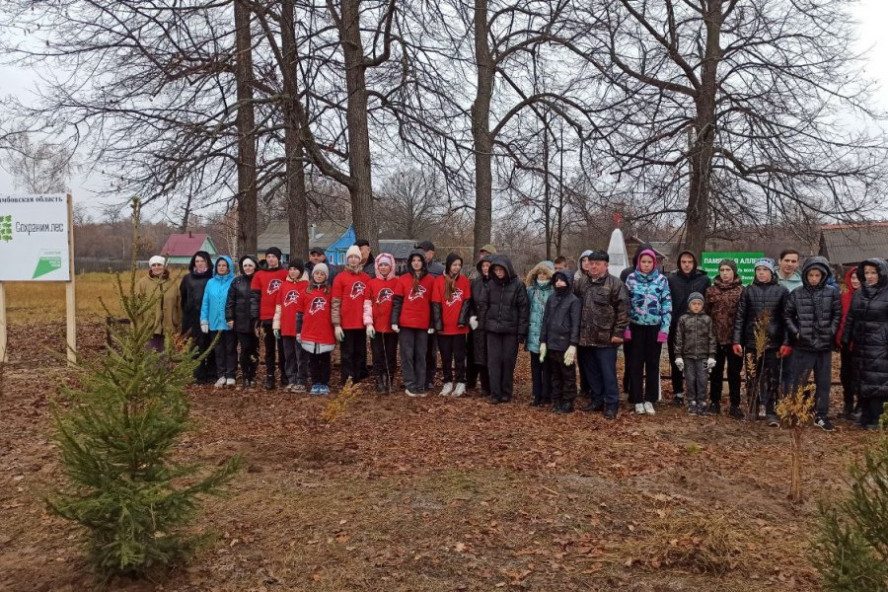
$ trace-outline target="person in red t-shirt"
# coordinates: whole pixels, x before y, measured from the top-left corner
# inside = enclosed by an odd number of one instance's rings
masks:
[[[275,337],[283,343],[285,370],[288,383],[284,390],[295,392],[305,392],[308,357],[302,355],[302,349],[298,342],[297,316],[308,282],[303,276],[304,272],[304,265],[301,259],[297,258],[291,260],[288,265],[288,275],[277,295],[277,301],[273,324]]]
[[[371,340],[372,354],[378,394],[391,393],[392,389],[391,385],[397,363],[398,334],[392,330],[391,313],[397,282],[394,257],[386,252],[375,257],[375,277],[369,281],[368,297],[364,302],[364,312],[363,319],[367,335]]]
[[[330,394],[329,386],[331,361],[331,354],[335,346],[335,338],[332,320],[332,290],[327,284],[328,269],[325,263],[317,263],[312,269],[310,281],[303,296],[297,321],[302,348],[306,352],[308,352],[312,385],[311,394],[316,395]]]
[[[428,344],[428,336],[435,332],[431,325],[431,296],[434,278],[427,273],[425,253],[421,250],[413,250],[408,260],[408,272],[398,278],[392,309],[391,321],[392,329],[399,334],[399,344],[401,351],[401,367],[407,395],[413,397],[426,396],[426,355]]]
[[[280,340],[275,339],[273,331],[273,320],[279,291],[289,271],[280,267],[281,251],[278,247],[270,247],[265,254],[266,268],[257,270],[253,277],[251,284],[251,317],[258,319],[259,326],[264,332],[264,340],[266,373],[265,386],[266,390],[273,390],[275,386],[275,372],[279,364],[281,372],[281,385],[286,384],[285,367],[283,345]],[[275,354],[277,349],[277,361]]]
[[[353,245],[346,252],[346,268],[334,278],[332,286],[332,320],[337,340],[341,343],[341,378],[343,386],[350,378],[355,385],[367,376],[366,330],[363,321],[364,303],[367,297],[369,277],[362,269],[360,248]]]
[[[434,327],[436,332],[443,366],[444,384],[440,395],[445,396],[451,395],[459,397],[466,393],[466,338],[468,327],[470,308],[471,288],[468,278],[461,274],[463,260],[457,253],[451,253],[446,257],[445,274],[435,279],[432,295],[432,310]],[[455,361],[456,371],[456,384],[454,388],[453,367]]]

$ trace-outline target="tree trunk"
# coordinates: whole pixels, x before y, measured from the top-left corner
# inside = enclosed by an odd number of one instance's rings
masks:
[[[343,0],[341,11],[341,27],[340,36],[344,57],[346,82],[348,95],[346,116],[349,142],[349,170],[353,182],[349,188],[352,210],[352,217],[357,238],[365,238],[370,242],[374,253],[378,253],[378,229],[374,205],[367,110],[368,100],[365,76],[366,67],[360,30],[360,0]]]
[[[290,258],[307,257],[310,246],[309,242],[307,212],[307,194],[305,185],[304,152],[300,139],[299,119],[292,106],[299,100],[295,77],[296,73],[297,51],[295,35],[294,0],[282,0],[281,5],[281,44],[283,56],[282,78],[286,95],[282,107],[285,125],[285,140],[287,187],[287,206]]]
[[[707,12],[705,16],[706,32],[705,54],[702,66],[700,90],[696,98],[695,138],[689,155],[690,173],[689,195],[684,246],[699,256],[704,251],[709,227],[709,210],[711,195],[711,174],[716,128],[717,67],[721,58],[720,37],[723,17],[722,10],[722,0],[710,0],[707,4]]]
[[[234,14],[236,33],[236,78],[238,109],[236,124],[238,133],[238,193],[236,198],[238,214],[238,225],[237,248],[239,256],[257,253],[257,206],[258,196],[256,180],[256,166],[255,119],[252,90],[253,82],[253,70],[251,50],[252,44],[249,9],[239,0],[234,0]]]
[[[488,40],[489,29],[488,18],[488,0],[475,0],[474,9],[474,37],[477,72],[477,94],[471,110],[473,140],[475,155],[475,181],[476,189],[475,204],[474,253],[478,253],[482,246],[491,242],[492,228],[492,155],[493,143],[490,132],[490,111],[495,71],[493,59],[491,55]]]

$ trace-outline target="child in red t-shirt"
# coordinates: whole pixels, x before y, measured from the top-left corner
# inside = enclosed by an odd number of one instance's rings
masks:
[[[334,278],[332,286],[332,320],[336,337],[340,343],[341,365],[341,378],[343,386],[349,378],[355,384],[367,376],[366,331],[363,320],[364,303],[367,297],[369,277],[362,269],[360,248],[353,245],[346,252],[346,268]]]
[[[332,289],[327,285],[328,269],[326,264],[318,263],[313,267],[311,278],[302,299],[298,321],[302,350],[308,352],[312,384],[311,395],[329,395],[329,387],[331,360],[331,354],[335,346],[334,330],[331,317]]]
[[[413,250],[408,260],[408,272],[401,276],[397,280],[391,319],[392,329],[399,334],[399,344],[401,351],[401,367],[407,395],[413,397],[426,396],[426,356],[428,344],[428,336],[435,331],[431,326],[431,296],[434,278],[428,274],[425,253],[421,250]]]
[[[391,385],[397,363],[398,334],[392,330],[391,314],[397,283],[394,257],[387,253],[382,253],[375,258],[375,277],[369,281],[369,293],[364,302],[364,312],[363,319],[367,335],[371,340],[372,354],[378,394],[391,393],[392,389]]]
[[[457,253],[451,253],[446,257],[445,274],[435,279],[432,294],[432,310],[434,327],[436,332],[443,366],[444,384],[440,395],[462,397],[466,391],[466,336],[468,332],[469,303],[471,296],[471,288],[468,278],[461,274],[463,260]],[[454,361],[456,369],[456,384],[454,388]]]
[[[273,328],[276,338],[282,341],[284,353],[285,372],[288,382],[284,390],[296,392],[305,392],[306,386],[308,355],[303,355],[303,351],[298,342],[298,335],[297,318],[308,282],[303,276],[304,266],[302,260],[297,258],[290,261],[288,265],[288,274],[277,293],[277,302],[273,320]]]

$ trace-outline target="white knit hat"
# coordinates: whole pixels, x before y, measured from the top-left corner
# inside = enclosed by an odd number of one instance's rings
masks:
[[[350,256],[356,256],[360,260],[362,257],[361,251],[358,246],[352,245],[347,249],[346,256],[346,262]]]
[[[157,256],[152,256],[149,260],[149,266],[151,266],[157,264],[166,265],[166,260],[163,256],[155,255]]]
[[[312,276],[317,272],[323,272],[325,276],[329,277],[329,271],[328,266],[324,263],[316,263],[312,268]]]

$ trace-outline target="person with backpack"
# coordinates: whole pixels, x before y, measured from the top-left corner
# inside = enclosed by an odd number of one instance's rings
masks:
[[[441,355],[444,382],[440,395],[460,397],[466,394],[466,336],[468,332],[468,321],[471,298],[471,288],[467,277],[462,274],[462,259],[457,253],[450,253],[445,260],[445,273],[433,281],[432,306],[433,323]]]
[[[388,253],[382,253],[375,258],[375,277],[368,282],[368,295],[364,302],[364,312],[363,319],[367,335],[371,341],[372,354],[378,394],[390,394],[397,365],[398,333],[392,330],[391,313],[398,282],[394,257]]]
[[[399,334],[399,345],[401,352],[401,366],[406,395],[410,397],[423,397],[427,395],[426,367],[426,359],[429,335],[435,332],[431,325],[431,301],[434,278],[428,274],[425,252],[421,250],[413,250],[408,259],[408,272],[398,278],[393,303],[390,323],[394,332]]]
[[[507,403],[513,398],[514,374],[520,341],[527,338],[529,319],[529,304],[525,287],[518,279],[508,257],[496,254],[491,260],[490,272],[491,278],[485,290],[483,290],[478,303],[478,323],[485,328],[487,335],[487,356],[490,375],[490,397],[493,404]]]
[[[259,342],[256,332],[257,318],[252,315],[251,308],[252,279],[258,267],[258,262],[252,256],[246,255],[239,259],[240,275],[234,278],[229,288],[226,304],[225,314],[227,324],[236,336],[240,351],[239,362],[242,378],[242,389],[254,389],[259,356],[258,348]]]

